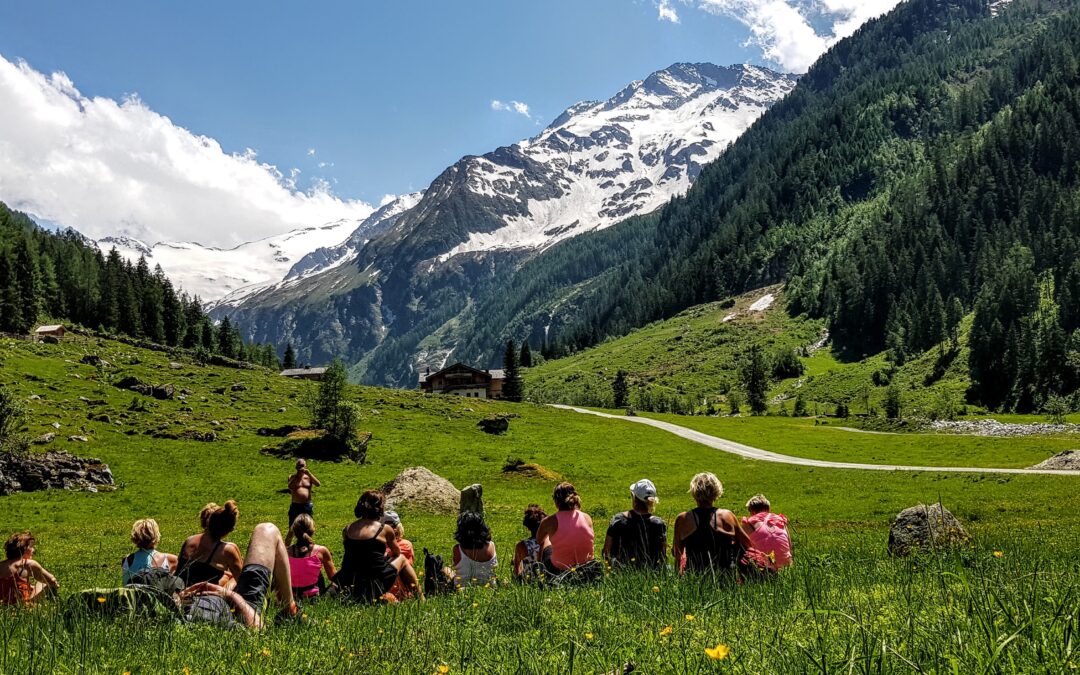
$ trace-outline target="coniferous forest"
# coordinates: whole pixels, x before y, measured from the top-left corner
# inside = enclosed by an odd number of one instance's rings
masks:
[[[198,298],[177,291],[159,267],[151,271],[143,258],[134,264],[121,258],[114,248],[105,256],[80,235],[70,230],[55,234],[41,229],[28,217],[0,204],[0,331],[26,335],[42,320],[66,321],[106,333],[123,335],[167,346],[186,348],[207,356],[216,355],[272,367],[278,367],[278,358],[274,345],[245,344],[238,329],[225,318],[217,325],[206,315]]]

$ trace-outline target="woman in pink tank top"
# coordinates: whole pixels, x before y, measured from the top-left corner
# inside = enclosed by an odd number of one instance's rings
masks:
[[[787,518],[782,514],[771,512],[771,504],[763,494],[757,494],[748,501],[746,506],[751,515],[742,519],[742,524],[754,548],[769,556],[776,570],[791,565],[793,561],[790,537],[787,528]]]
[[[592,520],[588,514],[580,510],[581,500],[573,485],[564,481],[555,488],[553,497],[557,510],[556,514],[547,517],[542,521],[537,531],[536,539],[540,543],[543,561],[552,572],[559,572],[579,566],[594,559],[595,539]]]
[[[301,513],[294,521],[290,529],[291,538],[296,542],[287,548],[291,582],[295,598],[304,599],[319,596],[322,584],[321,575],[324,571],[327,579],[333,579],[336,572],[331,552],[326,547],[314,544],[315,525],[310,515]]]

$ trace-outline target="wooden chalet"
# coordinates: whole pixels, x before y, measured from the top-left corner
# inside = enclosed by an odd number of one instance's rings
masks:
[[[326,370],[325,366],[316,368],[297,368],[284,370],[280,372],[281,376],[289,378],[321,381],[324,377]]]
[[[433,373],[429,369],[419,375],[419,387],[423,392],[431,394],[447,394],[475,398],[502,399],[502,389],[505,376],[503,370],[479,370],[459,362]]]

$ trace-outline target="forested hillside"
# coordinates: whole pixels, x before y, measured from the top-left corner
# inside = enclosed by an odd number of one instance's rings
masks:
[[[124,260],[114,249],[105,255],[72,229],[56,234],[41,229],[28,217],[0,203],[0,331],[26,335],[41,320],[66,321],[95,330],[138,338],[162,345],[185,348],[274,367],[279,363],[274,345],[245,344],[236,328],[226,319],[215,325],[203,311],[199,299],[177,291],[159,267],[151,271],[143,258],[136,265]]]
[[[839,352],[858,357],[888,349],[894,364],[947,340],[966,313],[974,312],[969,366],[973,382],[971,398],[994,408],[1036,410],[1052,395],[1076,390],[1080,275],[1080,203],[1077,198],[1080,151],[1080,7],[1056,0],[1016,0],[995,17],[983,0],[910,0],[825,53],[787,98],[772,108],[716,162],[706,168],[686,197],[674,200],[658,213],[561,246],[525,265],[501,293],[476,309],[477,321],[546,342],[548,355],[574,351],[693,306],[774,282],[787,281],[791,313],[825,318]],[[480,329],[462,351],[479,350],[489,337]],[[942,351],[943,363],[956,355]]]

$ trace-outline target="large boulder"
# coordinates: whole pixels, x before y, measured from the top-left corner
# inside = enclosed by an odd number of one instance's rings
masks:
[[[1031,467],[1031,469],[1048,470],[1080,470],[1080,451],[1076,450],[1065,450]]]
[[[386,496],[386,509],[396,509],[406,506],[411,509],[444,514],[454,513],[459,506],[460,493],[451,482],[423,467],[411,467],[402,471],[394,479],[382,486],[382,490]]]
[[[958,519],[940,504],[925,505],[920,504],[903,510],[896,517],[891,528],[888,544],[889,553],[896,556],[906,556],[921,550],[934,550],[966,544],[970,538]]]
[[[114,479],[108,466],[97,459],[80,457],[61,451],[51,451],[44,453],[0,453],[0,496],[21,492],[27,492],[50,489],[97,491],[114,485]]]
[[[506,417],[500,416],[495,417],[489,417],[479,421],[478,426],[485,432],[491,434],[501,434],[506,432],[509,428],[509,421]]]

